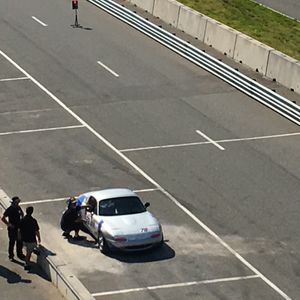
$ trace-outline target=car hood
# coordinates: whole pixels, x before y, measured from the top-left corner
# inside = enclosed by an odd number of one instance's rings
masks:
[[[154,231],[159,229],[159,223],[157,219],[149,212],[145,212],[143,213],[128,215],[115,216],[105,217],[102,218],[103,222],[103,229],[114,232],[114,234],[133,234],[140,233],[142,228],[147,228],[148,231]]]

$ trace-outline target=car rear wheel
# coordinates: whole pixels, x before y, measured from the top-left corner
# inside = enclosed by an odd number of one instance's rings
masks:
[[[99,233],[98,238],[98,245],[100,252],[104,254],[108,254],[109,252],[109,246],[108,246],[106,241],[102,234]]]

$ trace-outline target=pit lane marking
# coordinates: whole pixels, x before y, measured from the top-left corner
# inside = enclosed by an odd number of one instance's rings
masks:
[[[17,77],[15,78],[8,78],[0,79],[0,82],[14,81],[21,80],[28,80],[31,78],[27,77]]]
[[[100,61],[97,61],[97,63],[112,74],[116,77],[119,77],[119,74],[118,74],[110,68]]]
[[[25,75],[43,91],[58,104],[63,108],[79,122],[83,125],[93,134],[109,148],[118,155],[133,168],[142,176],[150,182],[154,186],[160,190],[165,196],[169,198],[171,202],[179,208],[198,224],[204,230],[213,237],[226,249],[232,254],[243,264],[249,268],[252,272],[260,277],[266,284],[280,295],[286,300],[292,300],[289,296],[251,264],[228,244],[217,234],[206,225],[189,210],[184,206],[171,194],[166,190],[157,182],[144,171],[135,163],[126,156],[104,137],[85,121],[81,118],[72,110],[44,86],[21,67],[13,60],[2,51],[0,49],[0,54]]]
[[[105,296],[112,295],[129,293],[134,292],[138,292],[152,290],[165,289],[190,286],[201,285],[211,284],[225,282],[230,282],[244,280],[254,279],[259,278],[259,275],[249,275],[251,276],[232,277],[207,280],[198,281],[186,282],[182,283],[170,284],[163,285],[153,286],[138,288],[127,289],[121,290],[104,292],[94,293],[91,295],[94,297]]]
[[[0,112],[0,115],[9,115],[16,114],[33,113],[44,112],[56,110],[57,109],[49,108],[44,108],[46,109],[42,109],[28,110],[12,111]]]
[[[45,203],[53,202],[68,201],[66,200],[70,197],[65,197],[61,198],[58,198],[48,199],[32,201],[24,202],[23,201],[19,204],[22,205],[36,204]],[[150,188],[152,189],[133,190],[136,193],[141,193],[148,192],[157,191],[160,189],[155,188]]]
[[[40,129],[26,130],[17,131],[5,132],[0,133],[0,136],[10,135],[17,134],[29,133],[42,132],[48,131],[63,130],[70,129],[86,127],[83,125],[75,125],[73,126],[58,127],[50,128],[44,128]]]
[[[206,140],[214,145],[221,150],[225,150],[225,148],[224,148],[217,143],[217,142],[213,140],[205,134],[199,130],[196,130],[197,133],[206,139]]]
[[[149,150],[162,149],[169,148],[184,147],[201,145],[205,144],[209,144],[212,142],[207,141],[203,142],[195,142],[178,144],[174,144],[155,146],[132,148],[118,150],[121,152],[129,152],[140,151]],[[275,138],[286,137],[295,136],[300,135],[300,132],[293,132],[295,133],[279,134],[275,135],[259,136],[254,137],[230,139],[217,140],[214,142],[219,143],[224,143],[237,142],[244,141],[259,140]]]
[[[31,18],[40,24],[45,27],[49,26],[43,22],[36,17],[35,16],[31,16],[33,17]]]

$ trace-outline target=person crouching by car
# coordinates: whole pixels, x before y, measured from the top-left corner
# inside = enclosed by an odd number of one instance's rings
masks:
[[[25,264],[24,268],[26,269],[24,270],[30,270],[30,260],[32,253],[36,248],[37,250],[37,239],[39,244],[41,243],[41,240],[38,223],[35,218],[32,217],[33,211],[34,210],[32,206],[30,206],[26,208],[26,214],[20,223],[20,229],[21,235],[24,245],[26,249]]]
[[[80,216],[78,207],[76,205],[76,201],[75,197],[74,199],[71,198],[68,202],[68,206],[64,213],[63,213],[60,224],[63,231],[62,235],[66,237],[67,238],[72,238],[71,234],[70,236],[71,231],[75,231],[74,238],[75,239],[82,239],[82,237],[78,235],[80,230],[84,231],[84,226]]]

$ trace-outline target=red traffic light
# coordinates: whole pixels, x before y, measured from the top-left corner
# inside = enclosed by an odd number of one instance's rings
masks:
[[[78,9],[78,0],[72,0],[72,9]]]

